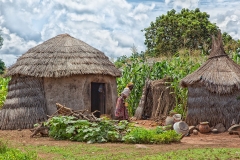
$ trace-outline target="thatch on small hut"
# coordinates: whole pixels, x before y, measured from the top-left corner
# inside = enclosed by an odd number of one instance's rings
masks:
[[[156,80],[147,80],[145,85],[143,89],[143,94],[139,104],[138,108],[136,109],[135,116],[138,119],[143,119],[148,118],[154,120],[159,120],[163,119],[168,115],[169,111],[173,109],[175,106],[175,96],[169,84],[170,84],[171,80],[170,78],[164,78],[166,79]]]
[[[208,59],[199,69],[183,78],[179,84],[183,87],[188,87],[188,92],[187,113],[186,122],[190,125],[196,125],[203,121],[209,121],[210,126],[214,126],[219,123],[222,123],[228,129],[234,119],[238,123],[240,119],[240,100],[237,99],[240,95],[240,66],[233,61],[225,52],[223,46],[221,34],[220,32],[217,38],[213,37],[212,47],[211,52]]]
[[[115,106],[117,95],[117,90],[116,77],[121,76],[121,73],[114,65],[104,53],[92,47],[84,42],[73,37],[67,34],[61,34],[46,41],[30,49],[18,59],[16,63],[9,67],[5,76],[10,76],[11,80],[9,84],[9,91],[4,105],[0,113],[0,129],[15,129],[32,128],[34,124],[47,118],[47,115],[51,115],[57,111],[56,103],[62,104],[74,110],[82,110],[87,109],[90,113],[96,110],[100,110],[100,114],[107,114],[111,115]]]
[[[0,128],[3,129],[12,129],[31,128],[33,123],[34,124],[43,121],[47,119],[46,112],[46,102],[44,96],[42,79],[37,79],[33,77],[25,76],[13,76],[9,83],[7,99],[2,110],[0,110]]]

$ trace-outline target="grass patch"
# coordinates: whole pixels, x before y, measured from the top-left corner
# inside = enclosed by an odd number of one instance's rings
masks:
[[[77,142],[77,143],[71,142],[74,143],[64,146],[48,146],[44,145],[32,146],[33,145],[23,146],[25,150],[29,150],[33,152],[37,152],[40,156],[39,156],[38,160],[43,160],[47,159],[52,160],[93,160],[91,159],[98,160],[120,160],[118,159],[125,160],[131,159],[146,160],[164,160],[168,159],[175,160],[190,160],[188,159],[195,160],[219,160],[240,159],[240,153],[239,149],[233,148],[214,148],[192,149],[178,150],[169,152],[161,153],[159,147],[166,147],[166,145],[143,145],[147,148],[138,148],[133,144],[112,143],[100,144],[89,144]],[[44,158],[40,155],[45,155]]]
[[[23,146],[25,147],[29,150],[37,151],[40,155],[47,155],[47,157],[42,158],[44,159],[59,160],[93,160],[91,159],[100,160],[111,159],[115,160],[122,159],[131,159],[134,157],[139,157],[143,156],[142,154],[142,150],[138,150],[132,145],[123,145],[126,147],[120,146],[117,145],[119,144],[105,144],[99,145],[101,144],[95,144],[77,143],[71,142],[75,144],[71,145],[65,146],[47,146],[43,145],[39,146]],[[144,150],[144,155],[146,155],[148,150]]]
[[[145,160],[164,160],[168,159],[175,160],[229,160],[240,159],[240,151],[239,149],[231,148],[206,148],[202,149],[191,149],[174,151],[165,153],[166,154],[161,154],[157,156],[146,156],[142,158],[138,158],[138,159]]]
[[[33,151],[23,151],[15,148],[11,148],[7,146],[7,143],[5,143],[2,141],[0,141],[0,160],[36,160],[37,158],[37,153]]]

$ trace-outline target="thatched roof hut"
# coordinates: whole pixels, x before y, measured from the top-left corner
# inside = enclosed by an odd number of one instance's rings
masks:
[[[30,49],[18,59],[16,63],[11,66],[5,76],[11,76],[11,80],[9,84],[9,92],[4,105],[0,113],[0,129],[7,129],[30,128],[35,124],[46,119],[48,114],[50,115],[56,112],[56,103],[59,103],[75,110],[80,110],[87,109],[90,111],[99,110],[103,114],[111,114],[115,106],[117,95],[117,90],[116,77],[121,76],[121,73],[108,58],[104,53],[77,39],[67,34],[61,34],[46,41],[39,45]]]
[[[180,83],[181,87],[188,87],[188,101],[187,108],[188,108],[186,120],[190,125],[196,125],[203,121],[209,121],[210,126],[214,126],[219,123],[222,123],[226,128],[230,127],[232,121],[239,122],[240,120],[240,101],[238,97],[240,96],[240,66],[233,61],[225,52],[223,46],[221,34],[220,32],[217,38],[213,37],[212,49],[208,59],[200,68],[191,74],[182,79]]]

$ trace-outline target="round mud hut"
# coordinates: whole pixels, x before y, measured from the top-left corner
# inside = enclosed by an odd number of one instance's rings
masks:
[[[74,110],[87,110],[91,112],[99,110],[98,118],[102,114],[106,114],[111,115],[115,106],[117,95],[117,88],[116,77],[120,77],[121,73],[114,65],[104,53],[92,47],[84,42],[73,37],[67,34],[61,34],[46,41],[39,45],[30,49],[24,54],[18,58],[16,63],[9,67],[6,75],[11,77],[8,88],[8,94],[3,107],[0,111],[0,129],[21,129],[32,128],[34,124],[47,120],[47,115],[52,115],[57,111],[56,102]]]
[[[201,122],[208,121],[210,126],[215,126],[218,124],[223,124],[226,129],[230,127],[233,120],[239,124],[240,118],[240,66],[233,61],[225,52],[223,46],[221,34],[220,32],[217,37],[212,37],[212,48],[208,59],[201,67],[191,74],[182,79],[180,83],[181,87],[187,87],[188,89],[187,113],[186,122],[191,125],[197,125]]]

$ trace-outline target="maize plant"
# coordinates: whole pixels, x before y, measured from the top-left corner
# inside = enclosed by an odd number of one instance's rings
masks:
[[[130,57],[128,62],[123,67],[122,77],[117,79],[118,89],[119,95],[125,87],[127,83],[132,82],[134,83],[134,87],[128,99],[128,105],[129,103],[128,110],[130,115],[134,115],[135,111],[138,106],[142,94],[142,90],[146,80],[148,78],[151,80],[161,79],[165,77],[171,77],[173,80],[170,86],[174,89],[174,93],[176,96],[176,105],[175,110],[185,116],[186,111],[187,99],[187,89],[179,87],[179,83],[182,78],[199,68],[205,58],[206,57],[199,57],[196,59],[188,57],[190,56],[185,57],[173,56],[171,58],[151,64],[149,64],[145,61],[139,57],[135,58],[134,57]]]
[[[10,80],[10,78],[4,78],[0,77],[0,107],[1,109],[5,101],[8,91],[8,84]]]

